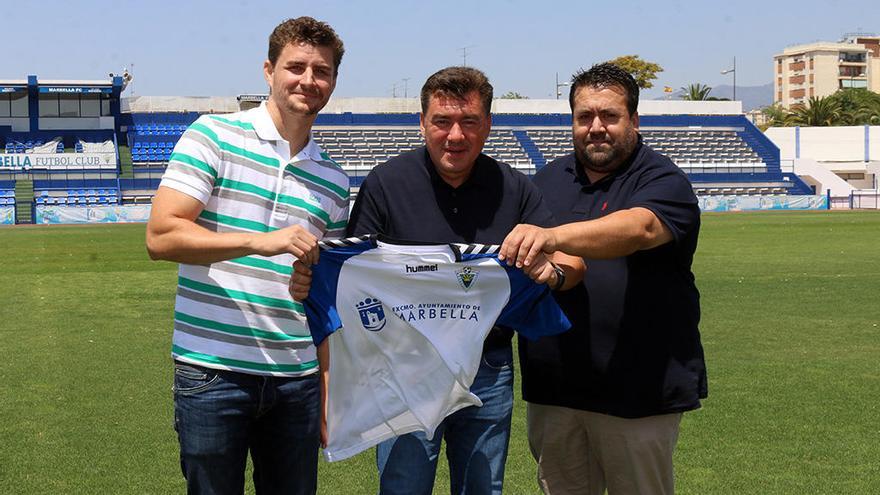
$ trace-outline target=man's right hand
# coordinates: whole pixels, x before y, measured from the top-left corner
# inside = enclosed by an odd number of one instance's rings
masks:
[[[294,300],[300,302],[306,299],[309,294],[312,278],[312,271],[310,267],[306,266],[303,262],[298,260],[293,265],[293,272],[290,279],[289,286],[289,291]]]
[[[222,233],[211,231],[195,222],[205,207],[198,199],[171,188],[163,186],[156,191],[146,232],[147,249],[151,258],[191,264],[208,264],[254,254],[273,256],[284,253],[289,253],[309,265],[317,263],[319,255],[317,238],[304,227],[297,225],[286,227],[269,233],[240,233],[236,232]]]
[[[251,241],[254,252],[264,256],[272,256],[283,253],[290,253],[299,260],[310,266],[318,262],[319,254],[318,238],[300,225],[294,225],[271,232],[255,235]]]
[[[508,265],[515,265],[519,268],[530,266],[540,253],[551,254],[557,250],[557,242],[552,229],[542,228],[534,225],[524,224],[518,224],[505,238],[499,251],[498,260],[506,261]]]

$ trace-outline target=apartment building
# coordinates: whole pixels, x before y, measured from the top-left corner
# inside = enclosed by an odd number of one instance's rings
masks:
[[[855,34],[845,36],[840,42],[819,42],[788,47],[780,54],[774,56],[774,101],[786,108],[806,102],[809,97],[821,97],[830,95],[843,88],[865,88],[880,93],[880,36]]]

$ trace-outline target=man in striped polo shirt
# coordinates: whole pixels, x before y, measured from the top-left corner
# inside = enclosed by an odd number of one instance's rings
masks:
[[[264,75],[270,88],[270,99],[257,109],[222,116],[204,115],[191,125],[176,146],[153,203],[146,241],[151,258],[180,262],[173,337],[175,426],[179,436],[181,464],[189,493],[242,493],[248,450],[253,460],[256,493],[315,493],[317,484],[317,452],[319,444],[319,365],[301,305],[290,299],[287,287],[294,259],[310,264],[317,262],[319,238],[340,236],[347,224],[349,195],[347,175],[311,140],[311,126],[333,91],[344,48],[331,26],[305,16],[280,23],[270,36],[268,60],[264,62]]]

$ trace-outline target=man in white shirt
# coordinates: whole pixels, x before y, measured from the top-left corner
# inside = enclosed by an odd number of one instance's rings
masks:
[[[332,94],[345,48],[331,26],[305,16],[280,23],[270,36],[268,58],[264,63],[264,76],[270,88],[270,99],[257,109],[222,116],[202,115],[180,139],[155,197],[147,231],[147,247],[151,258],[180,262],[172,352],[175,363],[175,424],[180,443],[181,466],[190,493],[242,493],[248,451],[253,459],[255,493],[316,493],[319,442],[319,379],[317,353],[308,332],[302,306],[291,300],[286,289],[295,259],[311,264],[318,258],[318,239],[343,233],[348,217],[348,176],[311,140],[311,125]]]

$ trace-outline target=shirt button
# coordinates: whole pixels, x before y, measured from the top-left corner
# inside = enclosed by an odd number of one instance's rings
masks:
[[[452,212],[456,214],[458,213],[458,208],[456,207],[452,209]]]

